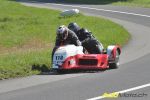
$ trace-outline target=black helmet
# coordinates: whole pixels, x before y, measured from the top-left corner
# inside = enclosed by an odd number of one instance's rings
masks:
[[[76,33],[78,33],[76,32],[80,30],[80,27],[76,24],[78,23],[70,23],[68,26],[69,29]]]

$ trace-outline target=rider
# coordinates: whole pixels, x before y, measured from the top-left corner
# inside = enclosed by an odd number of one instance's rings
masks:
[[[76,24],[78,23],[70,23],[68,26],[69,29],[75,32],[79,39],[82,43],[82,46],[89,52],[87,53],[94,54],[99,54],[103,53],[104,48],[102,44],[92,35],[93,34],[86,29],[82,28],[81,28]]]
[[[76,34],[65,26],[66,25],[61,25],[63,26],[59,26],[56,33],[57,33],[56,39],[55,46],[52,53],[52,59],[54,54],[54,53],[57,48],[62,45],[73,44],[76,46],[81,46],[81,42],[79,40]]]
[[[81,43],[78,38],[76,34],[71,30],[69,29],[64,25],[60,26],[57,30],[57,34],[55,46],[65,45],[69,44],[73,44],[77,46],[80,46],[81,44]]]

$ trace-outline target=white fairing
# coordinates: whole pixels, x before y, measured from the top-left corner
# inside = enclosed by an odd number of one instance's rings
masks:
[[[52,68],[59,68],[60,64],[61,66],[63,62],[67,57],[71,56],[74,56],[78,54],[83,54],[83,47],[81,46],[69,45],[65,45],[67,46],[62,46],[58,48],[55,52],[53,57],[53,61]]]
[[[111,53],[116,46],[112,45],[111,45],[107,47],[107,53],[109,56],[110,61],[112,57],[112,54]]]
[[[79,14],[79,10],[77,9],[70,9],[72,10],[67,10],[63,11],[60,15],[64,17],[66,16],[70,16],[74,15]]]

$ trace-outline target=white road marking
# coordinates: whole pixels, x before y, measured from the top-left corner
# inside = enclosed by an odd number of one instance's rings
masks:
[[[128,89],[116,92],[112,92],[115,93],[124,93],[136,90],[141,89],[147,87],[149,87],[150,85],[150,83],[147,84],[135,87]],[[97,97],[96,97],[88,99],[86,100],[99,100],[105,98],[104,96],[99,96]]]
[[[144,17],[150,18],[150,15],[147,15],[135,13],[125,12],[112,10],[102,9],[94,8],[83,6],[67,5],[62,4],[58,4],[50,3],[53,5],[61,6],[70,7],[83,8],[93,10],[101,11],[110,12],[123,14],[132,15]],[[49,4],[48,2],[47,4]]]

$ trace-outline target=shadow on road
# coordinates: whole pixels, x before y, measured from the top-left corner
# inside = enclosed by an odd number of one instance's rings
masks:
[[[35,64],[33,65],[32,66],[32,70],[37,70],[41,72],[49,72],[50,70],[48,66],[44,64],[40,65],[41,64]]]
[[[102,73],[106,71],[107,70],[69,70],[65,71],[67,70],[60,72],[54,70],[50,70],[46,72],[42,72],[38,75],[59,75],[72,74],[81,74],[94,73]]]
[[[110,3],[120,2],[129,1],[127,0],[9,0],[12,1],[19,1],[29,3],[29,2],[32,3],[59,3],[68,4],[66,3],[75,4],[90,4],[101,5],[112,4]]]
[[[86,73],[84,74],[89,73],[101,73],[107,71],[112,70],[114,69],[108,69],[94,70],[64,70],[58,71],[50,69],[50,67],[49,67],[44,64],[40,65],[39,64],[35,64],[33,65],[32,66],[32,70],[37,70],[42,73],[38,74],[40,75],[57,75],[72,74],[82,74]]]

